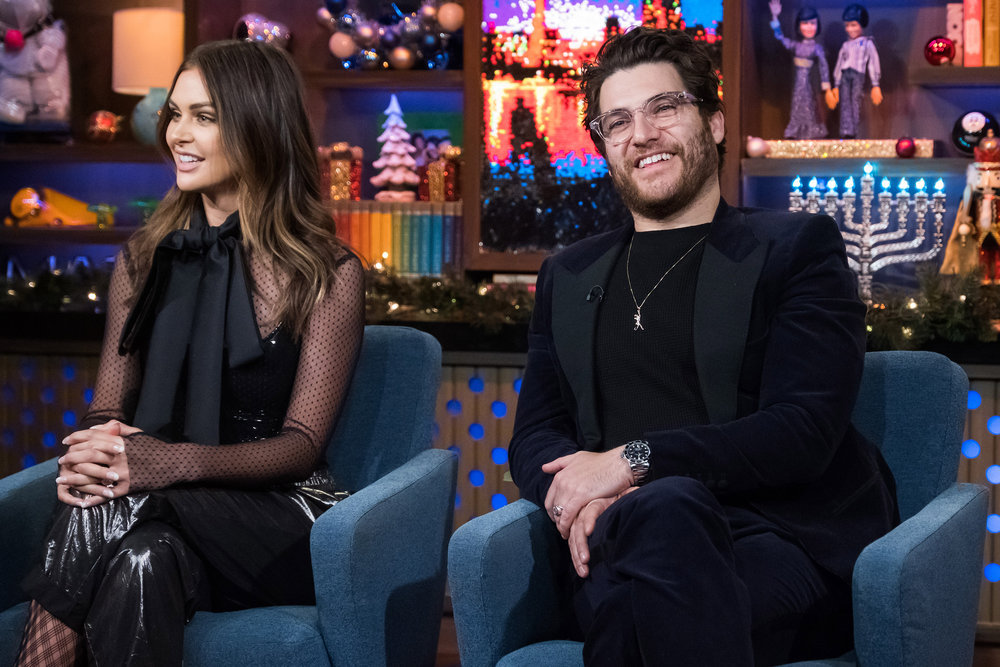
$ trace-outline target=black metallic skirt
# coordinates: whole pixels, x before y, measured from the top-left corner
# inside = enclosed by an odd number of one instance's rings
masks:
[[[86,637],[90,663],[102,665],[153,664],[181,664],[184,625],[197,610],[224,611],[269,605],[307,605],[315,603],[308,537],[315,518],[348,494],[336,491],[329,475],[322,472],[299,484],[259,491],[199,486],[185,486],[129,495],[86,509],[60,504],[44,546],[43,562],[27,576],[24,587],[28,594],[54,616]]]

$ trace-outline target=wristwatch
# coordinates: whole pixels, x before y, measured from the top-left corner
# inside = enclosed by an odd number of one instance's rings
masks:
[[[649,459],[651,451],[648,442],[644,440],[634,440],[625,444],[621,456],[628,464],[633,474],[633,486],[638,486],[644,483],[648,474],[649,468]]]

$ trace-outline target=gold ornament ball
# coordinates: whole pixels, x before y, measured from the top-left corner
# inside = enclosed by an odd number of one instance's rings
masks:
[[[415,55],[410,49],[404,46],[398,46],[391,51],[388,58],[389,62],[393,69],[398,69],[403,70],[412,68],[415,63]]]
[[[329,41],[329,50],[335,56],[341,59],[346,59],[352,57],[357,51],[357,46],[351,36],[341,32],[336,32],[331,37]]]
[[[462,27],[464,20],[464,10],[462,6],[453,2],[446,2],[439,7],[437,13],[437,19],[440,26],[447,32],[454,32]]]
[[[996,152],[1000,144],[1000,140],[991,134],[989,134],[980,140],[978,146],[980,150],[989,153]]]
[[[970,234],[972,230],[970,226],[966,223],[961,223],[958,228],[958,233],[962,236],[966,236]]]

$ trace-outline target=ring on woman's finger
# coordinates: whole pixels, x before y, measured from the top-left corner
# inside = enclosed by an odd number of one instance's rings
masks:
[[[117,481],[110,480],[103,483],[108,488],[113,488],[117,486]]]
[[[557,518],[561,516],[564,510],[564,507],[560,505],[555,505],[552,509],[552,514]]]

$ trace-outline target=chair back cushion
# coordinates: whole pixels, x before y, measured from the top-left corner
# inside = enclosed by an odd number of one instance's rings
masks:
[[[434,410],[441,373],[441,347],[431,335],[403,326],[368,325],[365,330],[361,352],[349,391],[327,446],[326,458],[338,487],[353,492],[365,487],[431,446]]]
[[[907,520],[947,487],[955,483],[966,416],[969,384],[965,372],[956,364],[940,354],[920,351],[867,352],[862,382],[853,414],[853,423],[859,431],[879,447],[895,478],[901,518]]]

